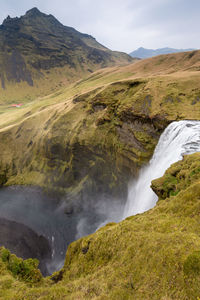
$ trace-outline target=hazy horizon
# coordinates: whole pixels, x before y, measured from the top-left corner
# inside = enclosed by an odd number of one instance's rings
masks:
[[[13,17],[24,15],[26,11],[34,7],[47,14],[52,14],[64,25],[73,27],[78,31],[92,35],[99,42],[112,50],[123,51],[129,53],[140,47],[151,49],[163,48],[166,47],[182,49],[191,48],[200,48],[200,42],[198,39],[198,30],[200,23],[199,15],[200,1],[193,0],[192,4],[185,0],[162,0],[151,0],[147,3],[143,0],[124,0],[123,2],[118,0],[102,0],[101,2],[93,0],[76,0],[72,1],[58,0],[55,3],[49,0],[29,0],[31,1],[20,0],[16,2],[13,0],[2,0],[0,4],[0,24],[9,15]]]

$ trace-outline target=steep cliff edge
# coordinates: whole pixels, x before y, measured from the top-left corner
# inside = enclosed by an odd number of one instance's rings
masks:
[[[39,259],[40,263],[39,267],[44,275],[48,274],[45,261],[46,262],[50,261],[52,252],[49,242],[45,237],[39,235],[28,227],[22,224],[2,218],[0,218],[0,224],[1,228],[0,237],[0,246],[3,246],[11,250],[12,253],[24,259],[34,258]]]
[[[52,280],[46,279],[31,288],[26,285],[20,277],[15,279],[7,273],[2,261],[1,270],[2,278],[0,283],[3,288],[0,294],[7,299],[23,299],[24,292],[27,299],[45,299],[49,297],[60,299],[156,299],[198,299],[200,291],[199,285],[200,263],[199,212],[200,186],[200,154],[197,153],[189,156],[185,156],[183,160],[172,165],[161,179],[155,180],[151,183],[160,196],[161,187],[165,188],[166,194],[158,202],[155,208],[143,214],[130,217],[118,224],[111,223],[91,235],[72,243],[67,250],[66,259],[63,269],[52,276]],[[180,191],[176,194],[170,192],[176,189]],[[7,281],[7,289],[5,287]]]
[[[157,204],[155,208],[143,214],[131,217],[118,224],[109,224],[92,235],[71,244],[67,253],[64,269],[63,281],[71,279],[73,294],[83,296],[92,295],[91,299],[141,299],[197,299],[199,295],[200,254],[199,250],[200,244],[199,232],[200,166],[200,154],[197,153],[186,157],[181,161],[172,165],[162,178],[153,182],[154,189],[160,195],[161,187],[165,189],[166,193]],[[180,191],[174,194],[175,189]],[[84,284],[84,290],[80,288]]]
[[[23,184],[39,185],[49,190],[67,194],[69,199],[82,199],[89,194],[93,197],[98,194],[104,194],[125,198],[127,183],[130,178],[136,176],[140,166],[148,161],[152,155],[155,146],[162,131],[172,120],[189,119],[200,119],[200,96],[199,73],[185,72],[167,75],[128,79],[121,81],[112,82],[115,71],[102,75],[96,74],[69,87],[47,97],[38,99],[25,107],[18,109],[4,108],[0,124],[0,138],[1,151],[0,160],[1,170],[0,179],[2,185]]]

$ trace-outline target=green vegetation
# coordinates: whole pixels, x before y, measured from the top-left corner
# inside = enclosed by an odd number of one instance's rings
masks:
[[[1,168],[1,178],[3,184],[28,184],[39,185],[48,189],[53,188],[59,192],[77,195],[84,189],[98,192],[98,187],[104,187],[106,191],[111,187],[110,193],[120,196],[125,194],[124,186],[131,176],[135,176],[140,166],[149,160],[160,135],[170,121],[182,119],[200,119],[200,102],[192,103],[200,95],[199,74],[192,74],[188,78],[188,72],[183,72],[180,77],[176,74],[123,80],[112,83],[113,73],[105,70],[101,73],[101,80],[94,75],[89,77],[87,81],[81,81],[46,97],[38,99],[19,109],[2,108],[0,124]],[[104,174],[96,174],[98,168],[104,169]],[[137,67],[140,62],[132,65],[133,69]],[[119,74],[124,68],[119,69]]]
[[[9,252],[4,249],[1,253],[0,266],[1,278],[0,282],[2,299],[133,299],[170,299],[185,299],[197,300],[200,295],[200,237],[199,222],[200,174],[197,170],[200,165],[200,152],[189,156],[185,156],[184,160],[172,165],[161,179],[165,184],[165,189],[171,191],[171,182],[167,179],[169,174],[174,174],[177,186],[182,186],[181,191],[175,196],[170,196],[157,202],[157,206],[146,213],[130,217],[118,224],[111,223],[100,229],[95,233],[72,243],[67,250],[65,265],[61,271],[52,275],[51,279],[47,278],[30,286],[24,278],[16,277],[16,268],[10,273],[7,261],[10,256]],[[161,178],[153,182],[153,186],[159,186]],[[184,170],[185,180],[180,175],[180,169]],[[193,181],[189,180],[191,173],[196,174]],[[175,170],[179,170],[175,175]]]
[[[13,276],[18,278],[26,282],[31,283],[36,283],[42,280],[42,276],[39,270],[37,269],[39,262],[37,259],[31,259],[23,260],[19,258],[18,258],[8,250],[3,247],[0,251],[0,256],[3,263],[5,263],[7,269],[11,272]]]
[[[152,154],[160,133],[166,124],[166,120],[149,119],[148,115],[144,116],[135,115],[129,109],[133,96],[139,89],[140,83],[143,87],[144,82],[127,81],[89,92],[50,106],[36,113],[29,108],[29,113],[23,122],[1,130],[2,156],[2,168],[6,170],[6,184],[35,184],[49,189],[53,187],[61,192],[78,193],[84,188],[99,192],[96,189],[112,187],[111,193],[121,194],[125,192],[123,187],[130,176],[136,173],[141,164],[148,161]],[[96,172],[97,168],[105,169],[102,175]],[[151,123],[156,121],[155,128]],[[138,125],[134,129],[134,123]]]
[[[6,103],[1,107],[0,132],[0,145],[1,149],[0,162],[0,184],[6,185],[19,184],[27,184],[38,185],[48,190],[53,190],[57,193],[67,193],[68,197],[74,199],[83,192],[92,193],[104,192],[116,197],[124,197],[126,193],[126,184],[130,177],[134,177],[141,165],[149,161],[159,137],[164,128],[173,120],[188,119],[200,119],[199,99],[200,95],[200,88],[199,73],[186,70],[176,73],[176,63],[174,67],[174,73],[171,69],[168,75],[167,63],[170,57],[166,56],[158,66],[154,64],[156,57],[145,62],[146,68],[144,72],[144,61],[123,67],[103,69],[69,86],[60,89],[48,96],[38,98],[26,104],[20,108],[11,108]],[[185,57],[183,53],[173,56],[175,61],[186,63]],[[198,59],[198,50],[189,63],[197,64]],[[176,195],[180,189],[171,189],[171,195]],[[104,169],[103,173],[96,172],[99,169]],[[159,75],[153,74],[159,71]]]
[[[173,164],[170,169],[166,171],[165,176],[159,179],[152,181],[152,188],[156,193],[159,197],[160,199],[164,199],[172,195],[172,196],[177,194],[181,191],[185,190],[188,186],[198,180],[199,180],[200,176],[199,154],[195,154],[191,156],[185,156],[183,160],[181,162]]]
[[[200,51],[196,51],[193,55],[183,53],[154,58],[123,67],[105,68],[73,84],[77,77],[92,73],[84,68],[93,66],[93,71],[103,65],[100,63],[86,63],[81,70],[77,68],[70,72],[72,80],[68,80],[69,66],[58,65],[64,60],[55,61],[55,65],[48,70],[41,68],[41,77],[37,74],[38,69],[33,66],[40,60],[45,67],[44,57],[39,57],[32,53],[25,60],[34,82],[33,87],[26,81],[5,80],[6,90],[2,90],[0,113],[0,185],[27,184],[42,186],[45,190],[68,195],[67,201],[77,201],[85,191],[89,194],[107,193],[115,197],[120,197],[126,194],[127,183],[150,158],[161,133],[171,121],[185,119],[200,119],[200,100],[199,59]],[[92,235],[82,238],[69,246],[64,267],[50,278],[42,278],[35,260],[21,260],[2,247],[0,257],[0,299],[6,300],[41,299],[99,299],[106,300],[129,299],[196,300],[200,297],[199,264],[200,238],[199,220],[200,176],[200,154],[194,154],[171,166],[162,178],[152,181],[152,187],[160,200],[155,208],[143,214],[131,217],[118,224],[112,223],[102,228]],[[105,53],[107,62],[107,50],[103,49],[87,36],[77,38],[78,33],[74,32],[74,40],[85,44],[86,50],[92,45]],[[24,104],[20,109],[11,107],[10,104],[22,99]],[[49,39],[47,49],[53,50],[54,40]],[[43,23],[49,20],[49,16],[42,16]],[[2,72],[6,74],[6,69],[2,66]],[[81,50],[77,44],[78,56]],[[61,55],[66,54],[64,49]]]

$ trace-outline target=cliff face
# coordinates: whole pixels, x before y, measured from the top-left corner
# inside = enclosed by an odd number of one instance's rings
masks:
[[[28,184],[39,185],[49,190],[67,194],[72,199],[82,199],[89,194],[95,199],[96,194],[105,194],[121,198],[126,198],[127,183],[131,177],[136,176],[139,168],[149,160],[160,135],[164,129],[171,121],[183,119],[200,119],[199,105],[200,89],[198,72],[185,72],[168,75],[134,78],[118,81],[112,83],[114,76],[128,76],[123,68],[118,70],[125,73],[115,75],[116,70],[110,70],[98,72],[86,79],[80,81],[69,87],[47,97],[38,99],[31,104],[18,109],[6,107],[2,112],[0,137],[1,151],[1,171],[0,176],[1,184],[11,185],[16,184]],[[137,68],[140,63],[136,63],[132,68]]]
[[[199,232],[200,162],[200,154],[198,153],[189,156],[185,156],[183,160],[172,165],[162,178],[155,180],[152,184],[154,189],[161,198],[155,208],[143,214],[131,217],[118,224],[109,224],[92,235],[71,244],[67,253],[64,269],[63,282],[72,279],[73,296],[80,295],[84,298],[92,294],[94,299],[98,295],[99,299],[148,299],[196,299],[200,292],[199,284],[200,264],[200,254],[199,250],[200,244]],[[85,285],[84,292],[80,287],[84,279]],[[165,190],[165,194],[160,191]]]
[[[1,233],[0,234],[0,246],[3,246],[7,248],[14,254],[24,259],[35,258],[41,261],[39,267],[43,274],[43,276],[47,274],[46,262],[51,259],[51,248],[48,240],[44,237],[39,235],[28,227],[22,224],[12,221],[5,219],[0,218]]]
[[[118,224],[111,223],[100,229],[95,233],[72,243],[68,248],[64,268],[52,276],[52,280],[46,279],[35,286],[29,287],[19,275],[15,280],[7,270],[1,256],[0,261],[1,279],[0,283],[3,288],[0,293],[6,299],[23,298],[24,293],[28,299],[34,299],[50,297],[58,299],[173,299],[197,299],[200,292],[199,283],[200,263],[199,212],[200,184],[200,154],[197,153],[189,156],[185,156],[183,161],[177,162],[170,167],[162,178],[153,181],[152,185],[157,194],[161,196],[155,208],[143,214],[130,217]],[[9,286],[5,287],[9,280]]]
[[[141,89],[145,86],[144,82],[127,81],[109,85],[74,97],[63,103],[58,104],[35,113],[29,112],[30,116],[20,123],[0,132],[1,140],[1,184],[7,185],[18,184],[27,184],[40,185],[48,190],[67,194],[70,199],[74,198],[81,202],[89,195],[94,198],[98,195],[105,194],[119,198],[126,199],[127,183],[132,176],[136,176],[140,166],[150,159],[160,134],[169,122],[163,115],[150,115],[152,99],[150,95],[144,95],[137,109],[133,102],[133,98],[136,93],[141,93]]]

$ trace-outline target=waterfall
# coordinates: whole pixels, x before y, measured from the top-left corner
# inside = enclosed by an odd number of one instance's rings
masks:
[[[171,123],[165,130],[161,136],[159,140],[158,144],[155,149],[154,154],[148,165],[140,171],[138,179],[133,182],[129,187],[128,196],[127,202],[125,206],[123,218],[140,213],[144,212],[155,206],[157,201],[157,197],[150,187],[152,180],[161,177],[169,166],[182,158],[186,154],[191,154],[200,151],[200,121],[189,121],[185,120]]]

